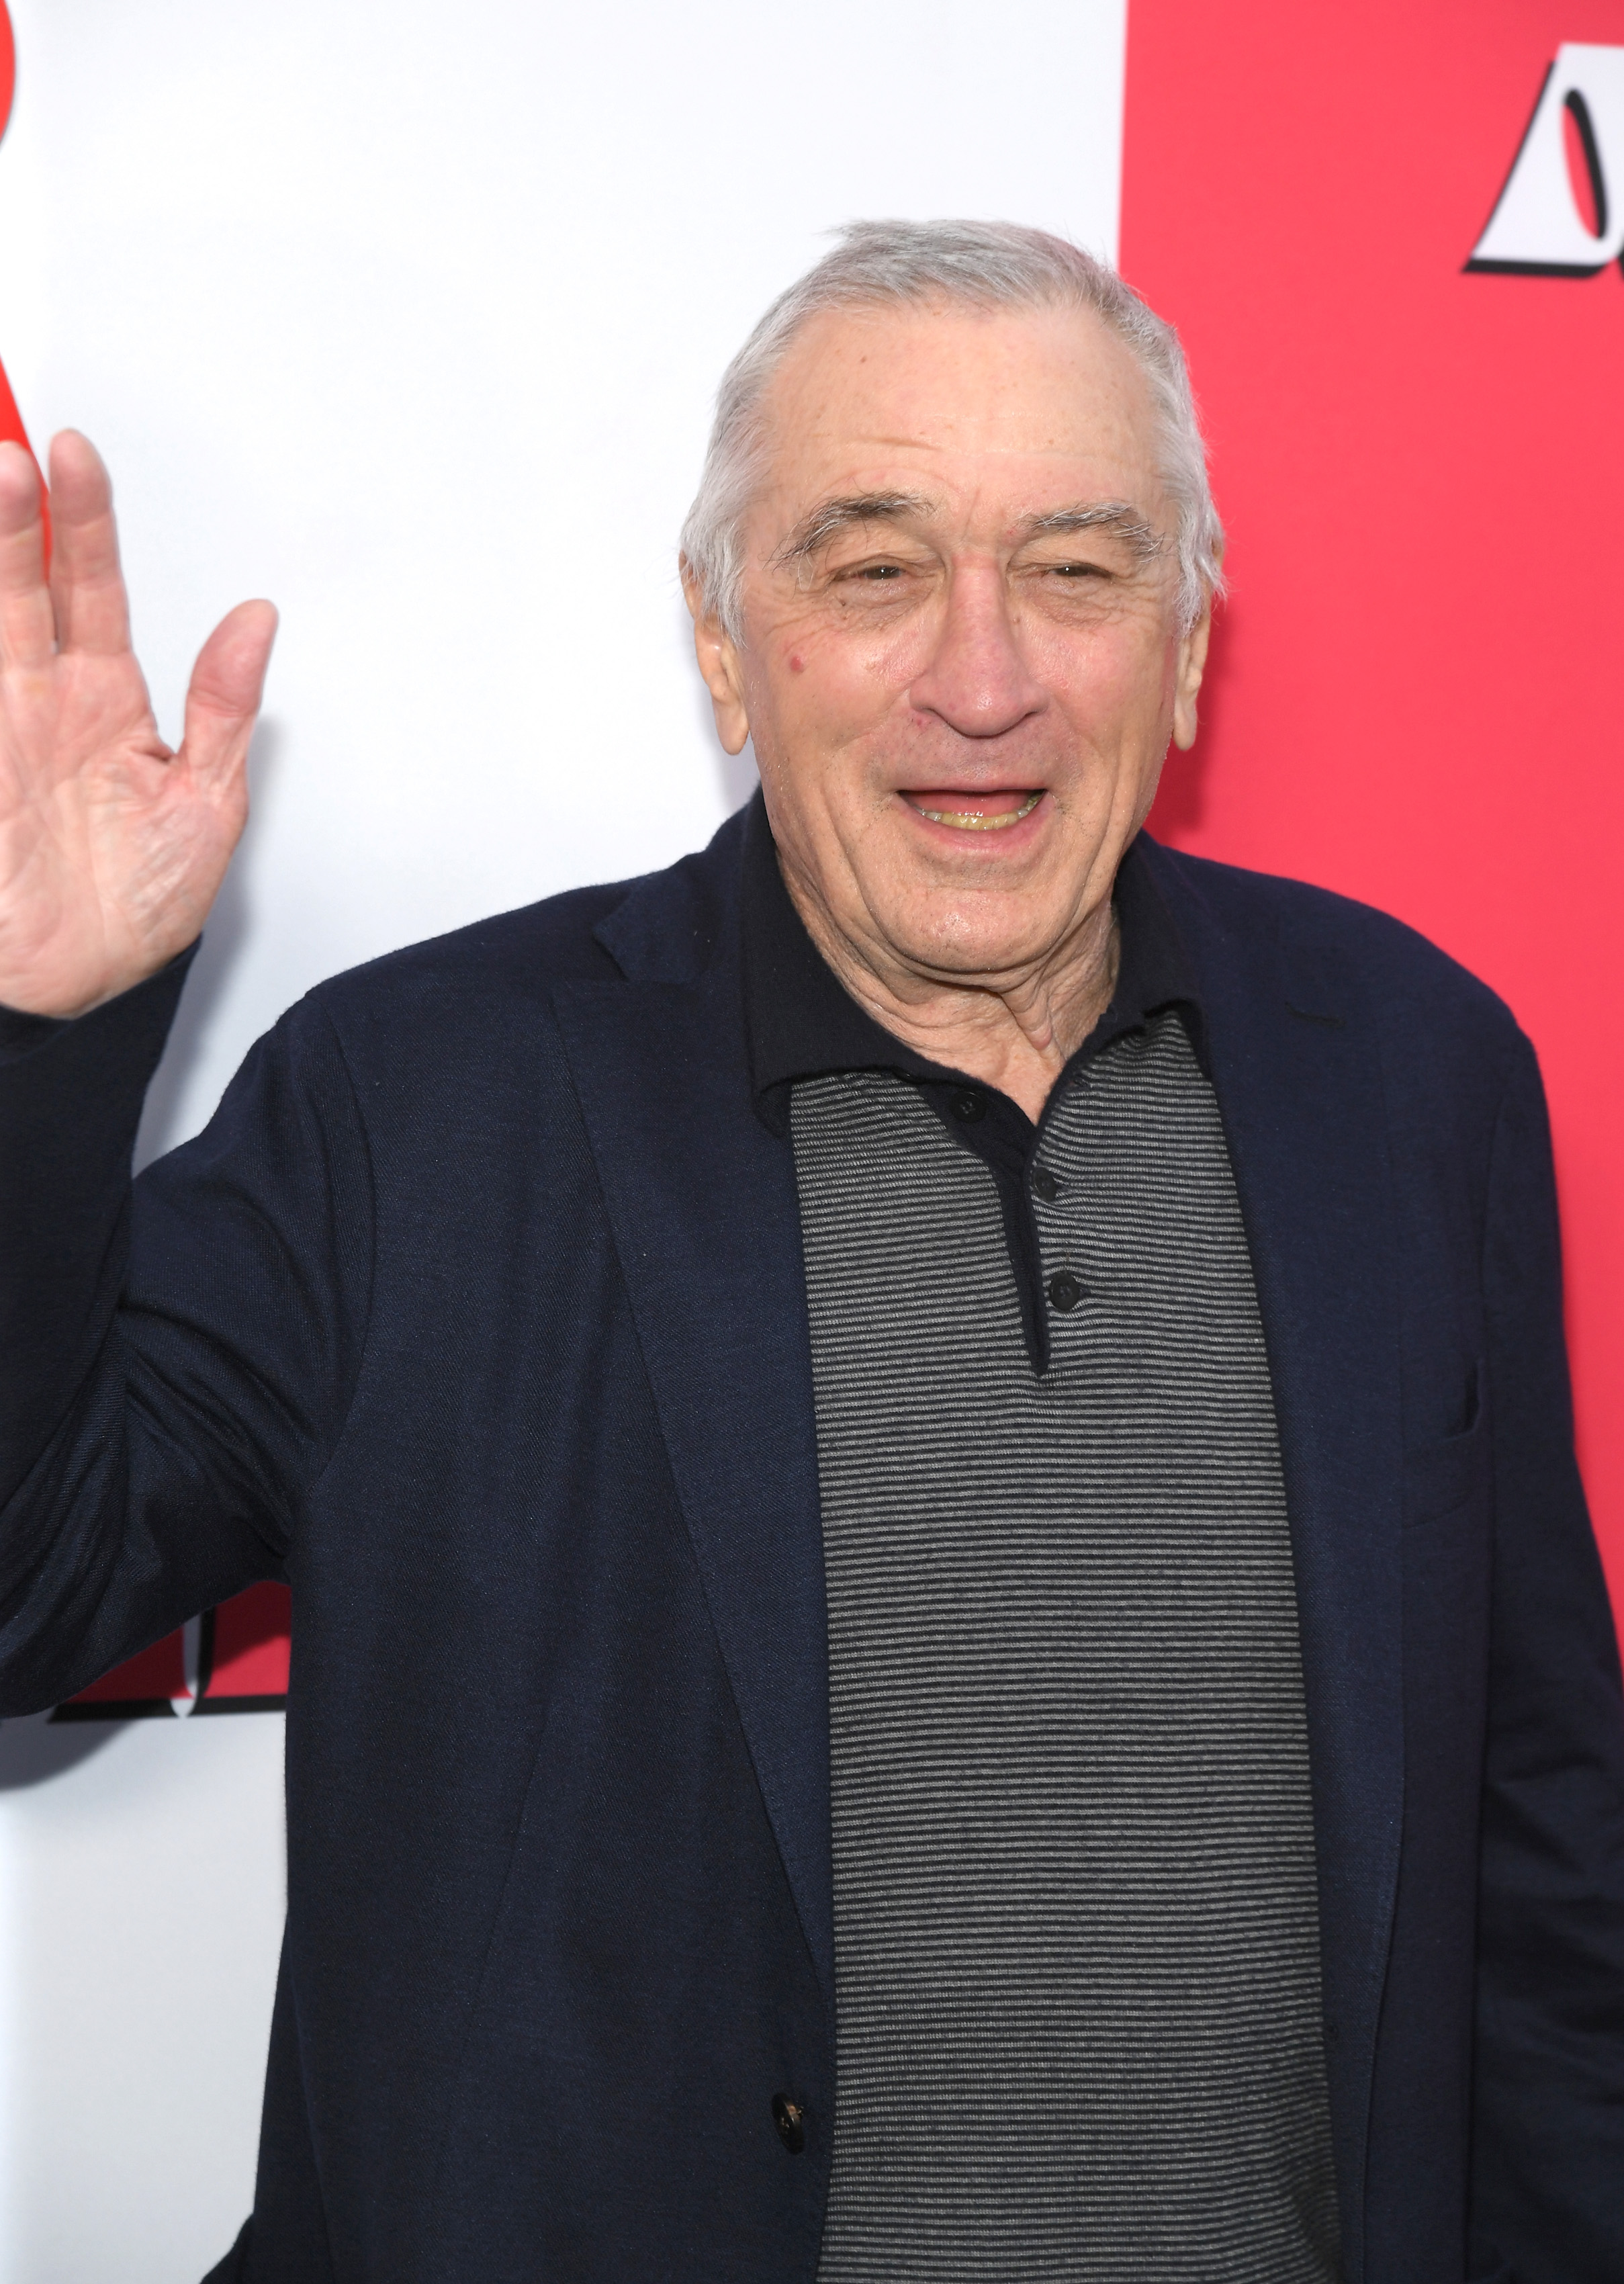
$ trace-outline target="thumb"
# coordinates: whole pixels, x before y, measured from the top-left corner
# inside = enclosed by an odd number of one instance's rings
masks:
[[[230,771],[244,757],[262,700],[266,673],[278,624],[277,610],[266,600],[240,603],[222,621],[205,643],[194,665],[185,704],[182,753],[192,770],[202,778]]]

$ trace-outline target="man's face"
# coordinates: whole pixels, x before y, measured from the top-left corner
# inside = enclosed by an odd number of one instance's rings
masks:
[[[1092,313],[1066,309],[987,314],[947,308],[831,314],[807,327],[767,395],[766,475],[746,522],[740,645],[702,617],[699,652],[727,747],[753,739],[771,822],[791,881],[865,962],[930,978],[988,980],[1043,967],[1064,953],[1108,898],[1118,860],[1148,810],[1170,734],[1191,742],[1206,623],[1181,641],[1175,622],[1172,520],[1157,471],[1150,394],[1131,355]]]

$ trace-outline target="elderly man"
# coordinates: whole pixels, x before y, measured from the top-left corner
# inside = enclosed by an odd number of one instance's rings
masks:
[[[1221,544],[1177,340],[1116,278],[1062,241],[1009,226],[863,225],[772,309],[729,372],[683,559],[701,665],[729,749],[753,741],[763,796],[669,873],[573,894],[393,958],[315,992],[255,1050],[206,1134],[126,1188],[131,1136],[197,935],[243,818],[243,759],[272,632],[268,606],[242,606],[201,653],[178,755],[159,744],[129,647],[105,478],[82,440],[58,442],[51,589],[27,464],[0,472],[0,637],[4,642],[4,1704],[37,1708],[255,1578],[286,1577],[296,1602],[288,1752],[290,1903],[254,2215],[221,2276],[396,2284],[465,2280],[858,2280],[1613,2284],[1624,2274],[1624,1734],[1615,1645],[1570,1444],[1550,1174],[1533,1052],[1489,993],[1397,924],[1318,892],[1171,856],[1142,834],[1167,742],[1191,743]]]

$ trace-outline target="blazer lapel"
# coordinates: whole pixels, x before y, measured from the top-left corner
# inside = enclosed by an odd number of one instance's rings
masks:
[[[1261,942],[1223,926],[1178,863],[1158,849],[1152,862],[1198,975],[1217,1094],[1249,1238],[1276,1401],[1300,1604],[1319,1871],[1328,2069],[1348,2274],[1362,2273],[1364,2156],[1378,2022],[1398,1873],[1403,1787],[1401,1636],[1400,1348],[1394,1221],[1376,1018],[1337,956],[1287,938]]]
[[[737,920],[727,909],[714,927],[697,926],[685,894],[699,875],[655,877],[598,930],[629,980],[560,984],[552,996],[600,1177],[676,1483],[746,1737],[821,1986],[832,2005],[833,1967],[826,1623],[810,1358],[792,1151],[767,1130],[753,1111],[746,1060]],[[709,867],[732,853],[730,842],[696,863]]]

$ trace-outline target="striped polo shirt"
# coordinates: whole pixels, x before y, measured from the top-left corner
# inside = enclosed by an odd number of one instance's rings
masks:
[[[1315,1853],[1294,1583],[1271,1390],[1245,1232],[1192,996],[1167,919],[1130,852],[1117,884],[1122,955],[1113,1005],[1057,1084],[1037,1130],[1003,1096],[912,1054],[851,1002],[800,927],[758,810],[746,859],[749,1023],[759,1106],[793,1144],[807,1273],[829,1617],[837,2060],[832,2177],[818,2284],[1084,2280],[1101,2284],[1329,2284],[1339,2272],[1321,2021]]]

